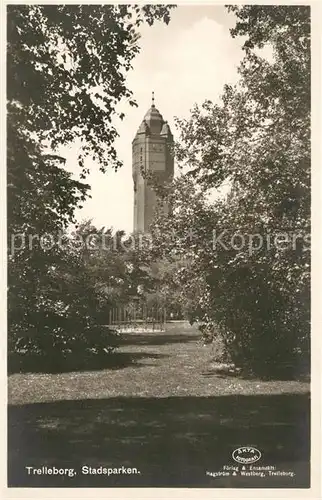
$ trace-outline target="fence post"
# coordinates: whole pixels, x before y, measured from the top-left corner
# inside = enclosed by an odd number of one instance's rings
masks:
[[[155,307],[153,308],[152,306],[152,330],[154,333],[155,329]]]
[[[147,329],[147,306],[145,305],[142,307],[144,308],[143,311],[143,321],[145,325],[145,329]]]

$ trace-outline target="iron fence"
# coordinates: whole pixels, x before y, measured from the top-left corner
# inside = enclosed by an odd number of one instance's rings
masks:
[[[150,331],[155,332],[160,331],[165,331],[165,324],[167,319],[166,314],[166,309],[158,306],[149,307],[146,305],[137,305],[135,306],[122,306],[111,308],[108,313],[108,326],[115,329],[120,332],[145,331]]]

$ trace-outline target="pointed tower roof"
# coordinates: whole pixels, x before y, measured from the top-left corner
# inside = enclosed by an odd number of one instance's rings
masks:
[[[164,121],[162,116],[158,109],[153,105],[152,105],[150,109],[146,112],[144,119],[149,126],[149,122],[154,121],[159,121],[162,125]]]
[[[154,92],[152,92],[152,101],[151,106],[146,113],[141,124],[138,129],[136,135],[144,134],[148,136],[153,135],[160,135],[166,137],[173,138],[170,127],[163,117],[159,111],[155,106],[154,97]]]

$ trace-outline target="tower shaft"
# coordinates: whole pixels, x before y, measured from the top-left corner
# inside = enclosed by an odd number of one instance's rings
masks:
[[[170,129],[167,123],[163,120],[162,116],[153,104],[146,114],[132,143],[132,167],[134,187],[134,232],[148,232],[151,224],[155,216],[158,203],[158,197],[153,184],[155,182],[160,185],[168,182],[173,179],[174,169],[174,162],[172,153],[173,139]],[[163,209],[166,213],[169,208],[163,203]]]

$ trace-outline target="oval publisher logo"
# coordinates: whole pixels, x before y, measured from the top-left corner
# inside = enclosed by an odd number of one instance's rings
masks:
[[[245,446],[247,447],[241,447],[233,451],[232,456],[233,459],[237,462],[243,464],[249,464],[257,462],[261,457],[261,452],[257,449],[253,447],[249,447]]]

